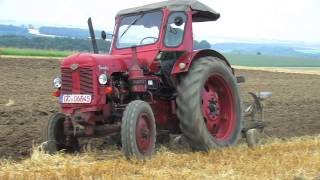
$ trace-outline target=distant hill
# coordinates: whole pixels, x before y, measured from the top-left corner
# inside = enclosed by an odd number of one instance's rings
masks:
[[[5,25],[0,25],[0,36],[8,35],[29,36],[33,35],[37,36],[54,37],[62,37],[69,38],[82,39],[86,39],[90,36],[89,31],[88,29],[74,28],[58,27],[54,27],[44,26],[37,28],[31,25],[25,26]],[[97,39],[99,39],[101,31],[99,30],[95,30],[95,34]],[[111,38],[110,34],[107,38],[107,39],[111,39]]]
[[[0,23],[0,36],[7,35],[12,35],[27,36],[29,35],[28,30],[25,26],[21,26],[5,25],[1,25]]]
[[[88,29],[73,28],[57,27],[52,27],[44,26],[46,27],[41,27],[39,28],[39,32],[40,34],[51,35],[62,37],[74,38],[81,39],[85,39],[91,36]],[[100,35],[101,31],[96,30],[95,32],[96,38],[100,38]]]

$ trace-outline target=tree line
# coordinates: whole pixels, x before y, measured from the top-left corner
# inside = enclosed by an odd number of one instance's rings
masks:
[[[0,47],[7,47],[22,48],[41,49],[45,49],[64,50],[73,51],[88,52],[92,51],[91,41],[89,38],[85,39],[66,38],[62,37],[50,37],[28,36],[23,36],[9,35],[4,36],[0,36]],[[105,41],[97,38],[97,42],[100,52],[108,52],[111,45],[111,41]],[[203,49],[210,48],[210,43],[204,40],[199,42],[194,40],[194,49]]]
[[[29,37],[21,36],[16,36],[10,35],[8,36],[0,36],[0,47],[8,47],[21,48],[42,49],[64,50],[75,51],[87,52],[92,51],[91,39],[74,39],[70,38],[54,37],[56,38],[48,37],[43,37],[33,36]],[[105,41],[98,39],[97,42],[99,49],[103,52],[107,52],[110,48],[110,41]]]

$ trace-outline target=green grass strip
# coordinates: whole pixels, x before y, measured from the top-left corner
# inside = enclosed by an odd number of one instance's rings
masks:
[[[48,50],[29,49],[27,49],[9,48],[0,48],[0,55],[4,55],[21,56],[29,56],[46,57],[65,57],[75,53],[76,52],[68,51]]]

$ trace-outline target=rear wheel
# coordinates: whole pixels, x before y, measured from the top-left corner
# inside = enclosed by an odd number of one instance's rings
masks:
[[[180,127],[191,147],[196,150],[207,150],[213,148],[223,147],[233,145],[238,141],[242,126],[242,121],[241,104],[236,80],[230,69],[223,61],[218,58],[212,57],[203,57],[194,62],[189,70],[189,72],[181,76],[180,82],[177,88],[178,92],[177,103],[178,108],[177,113],[180,120]]]
[[[52,154],[56,152],[61,150],[65,150],[66,152],[71,153],[76,152],[80,150],[79,142],[77,138],[72,136],[68,136],[68,138],[64,133],[64,123],[66,118],[64,114],[60,113],[54,113],[50,118],[45,127],[43,137],[43,147],[46,152],[50,154]]]
[[[143,101],[135,100],[128,104],[124,112],[122,119],[121,132],[122,150],[126,157],[129,158],[133,157],[139,159],[144,159],[151,156],[154,152],[156,139],[156,128],[154,116],[151,108],[149,104]]]

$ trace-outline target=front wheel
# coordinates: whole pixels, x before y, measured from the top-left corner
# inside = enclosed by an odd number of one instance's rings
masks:
[[[133,157],[139,159],[144,159],[149,157],[153,154],[155,149],[156,135],[156,128],[154,115],[151,108],[149,104],[143,101],[135,100],[128,104],[124,112],[122,119],[121,132],[122,150],[126,157],[129,158]]]
[[[206,151],[212,148],[226,147],[227,146],[234,145],[239,139],[242,127],[242,115],[240,97],[237,85],[236,80],[230,69],[221,59],[214,57],[204,57],[195,61],[187,73],[180,76],[180,82],[177,87],[178,92],[177,103],[177,115],[180,120],[180,127],[192,149]]]
[[[71,153],[78,152],[80,149],[79,142],[77,138],[73,136],[66,136],[64,133],[64,123],[66,119],[65,115],[61,113],[55,113],[50,117],[49,121],[47,121],[44,131],[43,136],[43,147],[46,153],[52,154],[58,151],[64,150],[69,153]]]

